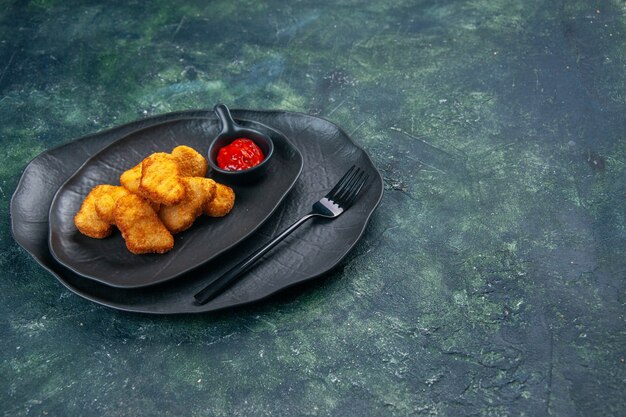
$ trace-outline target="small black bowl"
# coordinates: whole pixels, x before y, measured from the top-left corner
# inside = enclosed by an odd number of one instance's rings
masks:
[[[220,121],[221,127],[221,131],[209,146],[208,155],[208,162],[214,177],[226,182],[237,184],[251,183],[260,179],[265,173],[274,152],[274,145],[272,139],[268,136],[256,130],[243,127],[237,124],[233,119],[227,106],[219,104],[214,107],[214,111]],[[244,170],[225,170],[219,167],[217,163],[217,158],[219,150],[223,147],[228,145],[238,138],[247,138],[253,141],[262,151],[264,155],[263,161],[259,164],[251,168]]]

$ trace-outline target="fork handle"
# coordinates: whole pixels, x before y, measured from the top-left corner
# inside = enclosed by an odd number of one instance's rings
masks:
[[[201,305],[206,303],[218,295],[252,266],[257,261],[265,254],[290,234],[301,225],[311,218],[317,215],[313,213],[309,213],[290,226],[270,241],[265,244],[239,263],[209,284],[193,296],[196,300],[197,304]]]

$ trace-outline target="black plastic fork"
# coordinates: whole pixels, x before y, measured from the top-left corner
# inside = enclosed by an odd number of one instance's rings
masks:
[[[362,169],[352,166],[331,190],[328,194],[314,204],[310,213],[304,216],[266,244],[212,282],[194,296],[197,303],[201,305],[206,303],[218,295],[251,267],[254,263],[306,221],[314,217],[320,217],[332,219],[337,217],[347,210],[354,203],[367,181],[369,177]]]

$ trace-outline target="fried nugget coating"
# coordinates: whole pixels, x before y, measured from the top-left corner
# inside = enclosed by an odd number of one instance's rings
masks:
[[[119,186],[112,186],[108,185],[105,191],[100,194],[95,201],[95,209],[99,217],[104,221],[112,225],[115,223],[114,215],[114,211],[117,201],[122,197],[131,193],[126,188]]]
[[[95,203],[102,195],[106,194],[110,187],[114,187],[109,185],[98,185],[92,189],[83,202],[79,210],[74,218],[74,222],[78,230],[83,234],[90,237],[100,239],[109,236],[112,232],[112,227],[110,223],[100,218],[96,210]]]
[[[170,155],[166,153],[154,153],[142,161],[141,172],[141,179],[139,189],[141,195],[146,197],[154,202],[167,205],[173,205],[179,203],[184,197],[185,193],[185,189],[180,179],[180,171],[175,159]]]
[[[178,204],[171,206],[162,206],[159,212],[159,217],[168,230],[173,234],[178,233],[187,229],[191,226],[197,217],[201,215],[207,202],[213,199],[216,192],[217,187],[214,180],[202,177],[185,177],[181,179],[185,187],[185,198]]]
[[[192,148],[184,145],[175,147],[172,151],[171,154],[179,165],[179,174],[184,177],[205,177],[208,168],[207,164],[207,160],[199,153]]]
[[[124,187],[131,192],[135,194],[140,194],[139,188],[141,180],[142,172],[142,163],[137,164],[137,165],[121,174],[120,179],[120,184]]]
[[[235,194],[233,189],[223,184],[216,183],[216,190],[214,198],[208,201],[205,205],[204,209],[206,214],[211,217],[222,217],[228,214],[233,208],[235,200]]]
[[[182,145],[176,147],[172,150],[171,155],[178,166],[179,176],[184,177],[204,177],[207,172],[207,163],[206,159],[192,148],[187,146]],[[142,167],[142,162],[122,173],[120,177],[120,184],[131,192],[151,199],[151,195],[145,192],[141,189]]]
[[[172,235],[162,223],[157,214],[148,201],[134,194],[130,193],[120,198],[117,203],[114,211],[115,223],[119,229],[126,243],[127,249],[134,254],[157,253],[164,253],[172,249],[174,244],[174,240]]]

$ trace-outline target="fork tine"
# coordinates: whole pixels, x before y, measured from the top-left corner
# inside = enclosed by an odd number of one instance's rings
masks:
[[[345,204],[346,197],[350,194],[351,191],[358,182],[363,173],[358,167],[354,172],[354,173],[346,184],[337,192],[335,197],[333,200],[335,203],[341,206],[343,202]]]
[[[339,204],[342,208],[346,209],[351,206],[360,192],[367,180],[369,175],[362,171],[356,180],[350,187],[342,197],[341,202],[337,204]]]
[[[340,189],[340,188],[344,186],[352,175],[356,168],[354,164],[344,175],[331,190],[327,193],[326,198],[327,198],[334,201],[334,196],[335,198],[336,194]]]
[[[366,174],[359,183],[357,187],[353,190],[352,194],[348,197],[346,204],[346,208],[351,206],[354,202],[369,179],[369,175]]]

